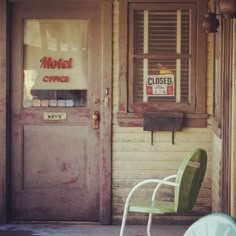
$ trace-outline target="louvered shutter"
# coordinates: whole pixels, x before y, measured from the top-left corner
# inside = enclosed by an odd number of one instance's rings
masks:
[[[191,57],[190,44],[191,34],[190,30],[191,10],[185,10],[178,9],[174,10],[134,10],[133,41],[133,73],[134,77],[133,81],[134,91],[134,102],[148,102],[152,103],[159,102],[179,102],[177,103],[189,102],[190,90],[190,66]],[[160,74],[161,68],[166,68],[173,73],[175,82],[174,93],[172,96],[163,96],[159,94],[158,95],[146,96],[145,77],[149,75],[155,75]]]

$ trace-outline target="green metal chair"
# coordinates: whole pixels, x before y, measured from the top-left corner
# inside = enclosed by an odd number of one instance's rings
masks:
[[[191,225],[185,233],[184,236],[231,236],[235,236],[236,234],[236,221],[231,217],[225,214],[221,213],[213,213],[208,215],[201,218]]]
[[[176,175],[172,175],[167,177],[162,180],[158,179],[151,179],[145,180],[141,182],[134,186],[128,195],[124,208],[122,223],[120,232],[120,236],[123,236],[128,212],[149,213],[147,228],[147,235],[151,236],[150,230],[151,228],[152,218],[152,214],[172,213],[182,212],[187,211],[192,209],[194,205],[200,190],[201,184],[204,178],[207,162],[207,155],[205,150],[199,148],[195,150],[186,157],[182,162]],[[151,199],[147,200],[137,201],[131,201],[133,194],[141,187],[145,186],[144,185],[154,183],[155,185]],[[162,185],[166,185],[175,187],[175,193],[174,202],[169,202],[156,200],[156,195],[158,191]],[[171,179],[175,179],[175,181],[171,180]]]

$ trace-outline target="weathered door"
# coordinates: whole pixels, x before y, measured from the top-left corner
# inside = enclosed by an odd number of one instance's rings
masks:
[[[10,214],[11,220],[68,220],[99,221],[100,193],[99,188],[100,170],[100,153],[101,137],[100,132],[103,122],[99,122],[99,115],[101,108],[101,81],[102,73],[101,10],[99,1],[84,1],[84,3],[76,3],[72,1],[57,2],[45,1],[34,1],[34,3],[14,3],[11,7],[11,37],[10,56],[11,60],[10,81],[11,107],[10,111],[11,119],[11,137],[10,142],[11,156],[10,160],[11,172]]]

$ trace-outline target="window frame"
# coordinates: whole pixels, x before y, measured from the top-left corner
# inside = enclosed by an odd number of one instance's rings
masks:
[[[133,21],[134,17],[134,10],[143,10],[145,7],[145,10],[177,10],[176,5],[171,5],[167,7],[161,3],[160,5],[154,4],[139,4],[133,4],[130,6],[129,23],[129,29],[130,34],[129,41],[129,47],[128,52],[129,58],[128,65],[129,63],[128,84],[128,91],[130,96],[128,96],[128,111],[133,112],[142,112],[144,108],[148,110],[153,109],[157,110],[176,109],[180,109],[186,112],[194,112],[195,102],[194,97],[195,99],[195,90],[193,86],[190,87],[191,93],[190,91],[189,103],[165,102],[156,103],[140,102],[134,102],[134,83],[135,82],[133,73],[134,69],[134,61],[136,58],[159,59],[157,58],[168,59],[176,59],[178,58],[183,59],[182,54],[176,55],[175,56],[166,54],[165,57],[163,54],[157,55],[151,52],[146,55],[140,56],[135,54],[134,49],[134,25]],[[190,54],[191,62],[191,81],[190,85],[195,83],[195,61],[196,57],[194,56],[196,53],[195,47]],[[193,27],[195,22],[195,15],[193,10],[195,6],[194,4],[178,4],[181,10],[192,9],[192,16],[193,20],[190,27]],[[196,37],[194,29],[191,33],[191,45],[195,45],[196,41],[195,42]]]
[[[120,65],[119,88],[119,106],[117,116],[119,126],[142,126],[142,112],[147,111],[179,111],[184,112],[184,125],[190,127],[205,127],[208,115],[206,113],[206,86],[207,82],[206,78],[207,58],[207,36],[201,27],[201,20],[207,10],[207,3],[203,0],[183,0],[179,1],[175,0],[167,0],[164,2],[160,0],[149,0],[147,3],[142,0],[120,0],[119,30],[120,34],[119,43],[119,61]],[[156,104],[146,103],[134,103],[133,98],[133,66],[132,68],[133,55],[130,55],[128,45],[133,38],[129,37],[129,33],[132,29],[130,19],[129,10],[130,6],[142,9],[145,5],[145,9],[149,9],[153,7],[153,4],[165,5],[173,9],[176,5],[185,7],[190,6],[196,9],[196,21],[196,34],[194,34],[196,46],[195,61],[194,59],[190,62],[196,64],[194,74],[190,81],[191,91],[189,100],[189,104],[170,102],[161,102]],[[191,23],[191,27],[194,27],[193,23]],[[132,30],[130,35],[133,35]]]

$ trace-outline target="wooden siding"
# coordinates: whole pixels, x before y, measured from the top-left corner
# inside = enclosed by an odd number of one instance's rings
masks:
[[[211,212],[211,182],[212,172],[211,168],[212,150],[212,137],[211,128],[186,128],[181,132],[175,132],[175,145],[172,145],[171,138],[171,132],[154,132],[154,144],[151,146],[151,133],[143,130],[142,128],[129,127],[119,127],[117,122],[116,115],[118,111],[119,97],[119,0],[114,0],[113,39],[113,126],[112,179],[112,208],[113,222],[116,223],[120,222],[123,210],[125,200],[130,189],[139,181],[148,178],[162,178],[168,175],[176,173],[180,163],[185,156],[187,154],[195,148],[200,147],[206,149],[208,156],[208,164],[206,176],[195,207],[193,214],[186,216],[173,215],[157,217],[162,223],[163,219],[166,222],[178,221],[181,223],[194,220],[199,215]],[[207,109],[210,115],[212,112],[212,75],[208,75],[208,96]],[[171,189],[167,188],[161,191],[162,197],[170,199],[174,197]],[[136,196],[138,198],[146,196],[151,193],[148,186]],[[129,219],[130,224],[134,220],[138,220],[142,222],[145,217],[133,214]]]
[[[209,212],[211,207],[211,148],[212,136],[209,129],[186,129],[182,132],[176,132],[175,137],[175,145],[171,145],[171,132],[158,132],[154,133],[154,142],[153,146],[151,145],[149,132],[145,132],[140,128],[120,128],[114,125],[113,130],[113,159],[112,164],[113,174],[113,189],[112,193],[113,205],[113,219],[115,220],[119,219],[123,210],[124,202],[129,191],[136,183],[144,179],[151,178],[162,178],[168,175],[175,174],[183,158],[191,151],[195,148],[201,147],[207,150],[209,160],[206,177],[195,208],[196,211],[203,213]],[[161,196],[169,199],[173,198],[173,192],[168,189],[164,189]],[[150,189],[145,189],[136,196],[139,197],[150,196]]]
[[[221,165],[222,147],[222,140],[215,135],[213,135],[213,140],[212,159],[212,211],[214,212],[218,212],[221,210],[220,189],[221,184],[220,182],[221,176]]]

